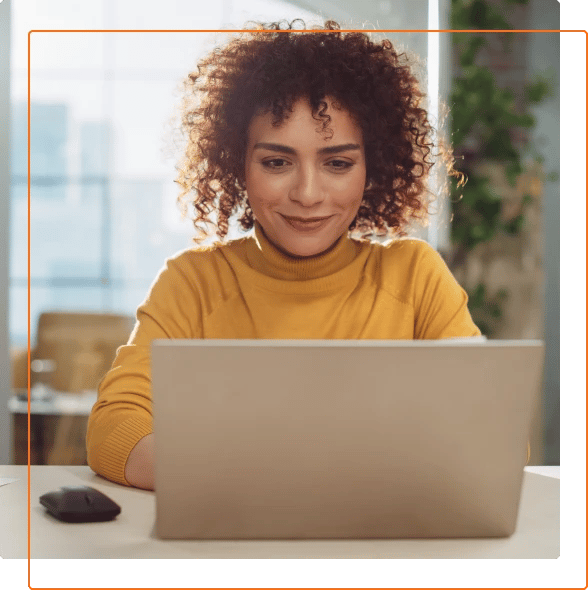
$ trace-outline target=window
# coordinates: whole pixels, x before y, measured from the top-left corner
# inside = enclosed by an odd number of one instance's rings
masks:
[[[201,53],[210,49],[223,35],[184,33],[47,33],[34,33],[31,38],[31,325],[33,332],[40,311],[61,309],[134,313],[166,257],[190,245],[194,229],[188,220],[181,221],[176,205],[175,158],[166,151],[169,125],[179,98],[178,87]],[[74,0],[12,2],[11,92],[12,114],[9,320],[12,345],[27,345],[27,34],[30,29],[120,29],[239,28],[249,19],[269,20],[301,18],[314,23],[322,17],[293,4],[274,0],[227,0],[215,3],[174,0],[167,3],[143,1],[139,12],[134,2],[78,2]],[[343,22],[377,22],[381,28],[427,28],[427,0],[417,0],[423,11],[407,11],[405,2],[380,2],[377,15],[353,14],[340,7],[334,17]],[[396,35],[412,50],[426,57],[426,34]]]

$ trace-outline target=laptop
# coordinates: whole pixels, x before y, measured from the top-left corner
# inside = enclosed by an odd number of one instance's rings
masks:
[[[474,341],[449,339],[435,341],[341,340],[156,340],[152,346],[152,375],[155,451],[156,534],[163,539],[347,539],[507,537],[515,531],[532,415],[540,388],[544,355],[543,341]]]

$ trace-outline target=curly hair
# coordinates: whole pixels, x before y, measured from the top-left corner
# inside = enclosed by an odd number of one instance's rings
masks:
[[[214,49],[197,63],[197,71],[191,72],[184,82],[181,123],[186,143],[176,180],[183,190],[177,199],[185,213],[189,204],[194,210],[193,223],[199,234],[193,241],[199,242],[210,235],[206,228],[213,227],[221,240],[226,237],[231,217],[240,213],[238,221],[243,231],[253,228],[254,216],[247,200],[244,178],[244,167],[249,124],[257,114],[272,113],[272,125],[279,126],[290,115],[297,100],[304,97],[309,101],[313,117],[322,123],[322,130],[328,132],[330,120],[325,97],[334,98],[334,103],[343,107],[358,124],[363,132],[366,162],[366,186],[359,210],[348,230],[362,236],[406,235],[405,228],[413,218],[425,224],[428,211],[427,179],[434,162],[428,159],[433,145],[433,131],[426,112],[420,105],[424,96],[410,68],[387,39],[375,44],[364,32],[343,32],[334,20],[325,21],[324,30],[295,29],[296,24],[305,22],[298,19],[291,22],[255,23],[256,27],[241,33],[222,46]],[[450,174],[459,175],[452,170],[453,158],[442,150]]]

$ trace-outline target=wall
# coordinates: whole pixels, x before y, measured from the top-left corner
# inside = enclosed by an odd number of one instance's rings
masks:
[[[8,274],[9,210],[10,179],[9,170],[10,79],[9,72],[10,29],[10,0],[4,0],[0,5],[0,318],[4,318],[0,325],[0,465],[8,464],[10,457],[10,418],[7,408],[11,380],[9,360],[8,327]]]
[[[560,465],[560,400],[560,365],[559,361],[560,341],[560,291],[560,200],[559,181],[547,182],[544,189],[542,225],[544,239],[542,250],[545,277],[543,305],[544,317],[544,335],[546,343],[546,351],[543,398],[543,419],[545,434],[545,444],[544,465]],[[560,33],[540,33],[531,35],[527,47],[527,58],[530,70],[540,71],[549,68],[556,72],[557,95],[533,109],[538,123],[531,138],[545,158],[545,167],[546,171],[559,170],[560,162],[560,149],[559,145],[560,131],[559,71],[560,53]],[[529,14],[529,24],[531,29],[560,29],[560,6],[558,0],[531,0]]]

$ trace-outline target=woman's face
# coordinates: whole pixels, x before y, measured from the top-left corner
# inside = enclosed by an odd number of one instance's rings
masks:
[[[252,120],[249,128],[245,167],[245,180],[248,198],[253,213],[267,237],[278,249],[291,256],[300,257],[316,256],[328,250],[347,231],[359,208],[365,187],[366,169],[362,130],[345,110],[337,110],[327,98],[328,113],[331,117],[330,127],[333,132],[332,137],[320,132],[320,122],[312,118],[311,106],[304,98],[295,103],[293,113],[277,128],[273,127],[271,114],[259,115]]]

